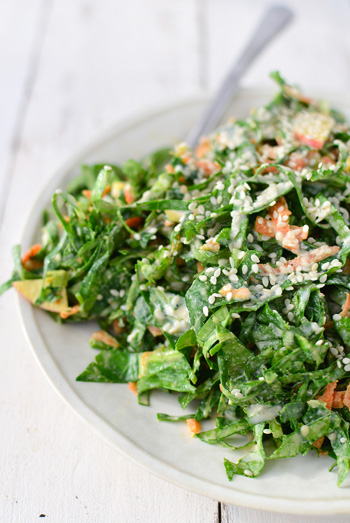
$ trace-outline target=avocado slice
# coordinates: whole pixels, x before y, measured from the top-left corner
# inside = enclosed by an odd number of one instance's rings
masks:
[[[68,274],[64,271],[61,270],[55,271],[48,272],[45,281],[44,287],[50,286],[61,287],[59,294],[59,297],[56,302],[44,302],[39,305],[39,307],[45,310],[56,313],[60,313],[68,308],[68,300],[66,287],[68,280]],[[18,292],[33,304],[35,304],[36,300],[39,298],[43,284],[43,279],[33,279],[29,280],[17,281],[12,284]]]

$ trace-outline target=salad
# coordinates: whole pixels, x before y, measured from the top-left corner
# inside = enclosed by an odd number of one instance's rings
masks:
[[[130,159],[123,165],[85,165],[66,190],[54,192],[51,209],[43,212],[42,241],[21,255],[20,245],[13,248],[14,268],[13,277],[0,288],[2,292],[12,287],[60,323],[97,320],[101,329],[92,335],[91,346],[99,351],[94,361],[77,377],[78,381],[128,383],[141,405],[148,405],[153,388],[177,393],[180,406],[193,413],[177,417],[159,413],[159,421],[186,422],[196,438],[208,444],[224,446],[228,453],[224,463],[229,480],[238,474],[253,478],[262,473],[266,461],[312,452],[333,457],[340,486],[350,469],[350,228],[350,129],[342,115],[323,102],[308,98],[275,73],[271,75],[280,89],[270,104],[254,110],[246,120],[228,122],[202,141],[194,152],[183,142],[171,150],[160,150],[139,162]],[[229,459],[230,449],[243,448],[243,456],[236,464]],[[203,432],[200,421],[211,417],[216,427]]]

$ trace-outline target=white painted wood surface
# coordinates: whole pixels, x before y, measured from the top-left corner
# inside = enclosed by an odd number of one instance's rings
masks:
[[[20,234],[31,207],[46,180],[65,158],[101,130],[121,119],[149,108],[215,88],[229,65],[239,52],[268,2],[263,0],[128,0],[0,0],[0,119],[1,247],[0,267],[1,281],[11,272],[10,247],[20,241]],[[224,505],[183,490],[155,477],[117,454],[90,432],[53,390],[34,360],[25,337],[20,328],[14,293],[9,293],[0,300],[2,345],[0,353],[0,446],[1,464],[0,487],[0,522],[27,523],[36,521],[90,523],[100,522],[229,523],[325,523],[329,518],[299,517],[260,512]],[[268,48],[246,76],[244,84],[266,86],[268,71],[278,68],[290,79],[306,86],[343,90],[350,88],[350,36],[349,32],[350,6],[346,0],[305,0],[298,2],[289,0],[299,17],[273,45]],[[331,520],[343,523],[349,519],[343,516]]]

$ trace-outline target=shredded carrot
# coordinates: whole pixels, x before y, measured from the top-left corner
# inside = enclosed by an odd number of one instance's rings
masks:
[[[128,382],[128,386],[131,391],[136,395],[138,394],[137,389],[137,382]]]
[[[161,329],[155,326],[148,326],[147,328],[149,331],[154,337],[161,336],[163,333]]]
[[[82,193],[86,198],[91,199],[92,193],[92,191],[90,190],[82,190]],[[104,190],[102,194],[102,198],[108,194],[111,190],[111,187],[108,185],[107,185]]]
[[[311,265],[316,262],[322,261],[322,260],[334,255],[339,251],[340,247],[336,246],[323,246],[308,252],[307,254],[298,256],[292,260],[287,262],[286,265],[292,266],[294,269],[299,266]]]
[[[103,192],[102,197],[106,196],[111,190],[111,187],[108,185],[107,184]]]
[[[129,204],[133,203],[134,199],[134,196],[133,191],[131,186],[124,188],[124,193],[125,199],[127,204]]]
[[[97,341],[100,341],[110,346],[114,347],[118,347],[119,345],[117,341],[113,338],[106,332],[102,330],[96,332],[92,334],[91,338]]]
[[[187,419],[186,422],[190,431],[195,434],[197,434],[200,432],[201,428],[201,424],[197,421],[193,419]]]
[[[323,246],[296,257],[292,260],[288,260],[285,264],[275,268],[268,264],[259,264],[259,267],[266,273],[273,273],[278,274],[288,267],[294,270],[300,266],[304,267],[309,266],[316,262],[322,261],[322,260],[334,255],[339,251],[340,247],[336,246]]]
[[[324,441],[324,437],[323,436],[319,438],[315,441],[314,440],[313,446],[318,449],[320,449],[321,448]]]
[[[195,150],[195,153],[198,158],[202,158],[206,156],[206,155],[211,149],[211,143],[209,139],[210,138],[204,137],[202,139],[201,137],[200,143]]]
[[[286,165],[294,170],[300,170],[304,168],[307,164],[305,158],[298,153],[297,152],[293,152],[288,159],[286,163]]]
[[[35,257],[42,248],[41,244],[36,244],[32,246],[24,253],[24,254],[21,261],[22,261],[22,266],[32,258]]]
[[[174,167],[170,164],[166,164],[168,165],[165,165],[165,171],[170,174],[173,174],[175,171]]]
[[[210,240],[205,243],[205,244],[201,246],[201,250],[204,250],[214,252],[219,252],[220,248],[220,244],[217,242],[210,239]]]
[[[139,217],[130,217],[132,218],[128,218],[125,222],[130,228],[134,228],[141,224],[143,222],[143,218]]]
[[[220,166],[215,160],[214,162],[209,160],[204,159],[196,161],[196,167],[204,172],[204,175],[209,176],[219,171],[220,170]]]
[[[92,194],[91,190],[82,190],[82,193],[86,198],[91,199],[91,194]]]
[[[201,262],[197,261],[197,272],[199,273],[203,271],[204,271],[204,267]]]
[[[346,300],[342,307],[342,310],[340,314],[342,317],[346,317],[348,316],[348,312],[350,307],[350,294],[348,293],[346,293]]]
[[[297,252],[299,245],[299,241],[308,238],[308,227],[302,227],[290,226],[289,221],[290,212],[285,198],[281,196],[274,205],[269,208],[268,212],[270,216],[270,220],[259,216],[256,219],[255,226],[255,230],[259,233],[269,237],[275,237],[281,242],[283,247],[293,252]]]
[[[120,334],[120,333],[124,332],[125,329],[119,325],[119,319],[115,319],[113,322],[113,328],[116,334]]]
[[[343,400],[344,406],[346,406],[350,411],[350,383],[349,383],[345,392]]]
[[[337,380],[333,382],[329,384],[328,384],[323,394],[321,395],[316,398],[322,401],[325,402],[327,409],[331,410],[332,408],[333,401],[334,397],[334,392],[337,386]],[[350,395],[349,398],[350,400]]]
[[[262,217],[258,216],[256,219],[255,224],[255,230],[260,234],[273,238],[275,237],[275,230],[272,221]]]
[[[345,391],[335,391],[334,394],[332,406],[332,408],[339,409],[344,407],[344,401]]]
[[[251,294],[250,290],[246,287],[243,287],[235,289],[226,285],[219,291],[222,296],[226,296],[229,294],[233,295],[231,299],[244,300],[250,299],[249,298]]]
[[[64,311],[61,312],[60,315],[62,319],[66,319],[70,316],[75,314],[79,312],[80,308],[80,305],[76,305],[72,307],[70,307]]]

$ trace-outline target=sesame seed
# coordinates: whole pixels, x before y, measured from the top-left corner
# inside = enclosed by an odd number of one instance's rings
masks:
[[[344,369],[347,373],[348,372],[350,371],[350,364],[346,365],[345,364]]]
[[[260,260],[257,255],[253,254],[251,257],[251,260],[256,263],[259,263],[260,261]]]
[[[316,344],[317,346],[321,346],[323,343],[324,341],[325,340],[321,339],[317,341]]]
[[[244,397],[242,393],[241,392],[237,392],[233,395],[238,399],[243,399]]]
[[[349,364],[350,363],[350,359],[346,357],[347,358],[343,358],[343,364]]]
[[[207,281],[207,276],[205,275],[200,275],[199,278],[199,280],[203,282]]]
[[[266,434],[271,434],[271,430],[266,428],[266,429],[263,430],[263,433]]]
[[[262,376],[258,378],[260,382],[261,381],[265,381],[265,378]]]
[[[214,275],[217,279],[219,277],[221,273],[221,269],[219,268],[215,270]]]
[[[211,304],[211,305],[215,303],[215,298],[216,300],[215,296],[211,295],[208,299],[209,304]]]
[[[340,360],[337,360],[337,364],[338,368],[341,368],[342,366],[342,364]]]
[[[243,265],[242,268],[242,274],[245,274],[243,275],[247,274],[248,270],[248,266],[247,265]]]
[[[253,476],[253,474],[250,470],[246,469],[244,471],[244,475],[251,477]]]
[[[217,281],[217,278],[214,276],[213,275],[210,279],[210,282],[213,284],[211,285],[216,285]]]
[[[341,319],[341,315],[339,314],[334,314],[333,316],[333,320],[336,321],[340,321]]]
[[[339,441],[343,444],[344,442],[345,444],[347,440],[346,437],[341,437]]]
[[[192,211],[194,211],[196,208],[196,204],[197,203],[193,202],[189,204],[188,209]]]
[[[240,318],[240,315],[237,313],[233,313],[235,312],[231,313],[231,317],[234,318]]]
[[[207,318],[209,314],[209,310],[207,306],[204,306],[203,309],[203,313]]]
[[[230,292],[226,295],[226,300],[228,301],[232,300],[233,294],[234,293]]]
[[[300,428],[300,432],[303,437],[307,437],[310,431],[310,429],[308,425],[304,425]]]
[[[325,283],[327,279],[327,274],[325,274],[321,276],[319,280],[321,283]]]

